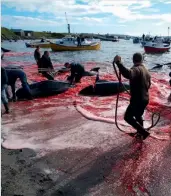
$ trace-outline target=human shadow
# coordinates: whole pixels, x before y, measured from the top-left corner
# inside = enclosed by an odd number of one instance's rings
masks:
[[[92,166],[83,173],[79,174],[76,178],[70,181],[65,185],[60,188],[55,188],[56,184],[51,190],[55,190],[49,194],[47,195],[56,196],[62,196],[60,195],[69,196],[81,196],[87,194],[90,189],[103,182],[107,180],[106,179],[110,174],[115,166],[124,159],[124,162],[133,158],[136,161],[140,155],[140,150],[141,152],[142,147],[132,150],[132,146],[134,149],[134,143],[130,142],[120,146],[114,147],[114,148],[98,157],[97,158],[94,162]],[[118,176],[115,177],[118,179]]]

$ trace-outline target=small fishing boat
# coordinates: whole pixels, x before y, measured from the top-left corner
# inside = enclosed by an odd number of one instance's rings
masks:
[[[101,45],[101,43],[97,41],[93,40],[91,41],[87,41],[85,38],[84,40],[79,46],[77,40],[77,39],[71,36],[67,36],[65,37],[60,40],[59,40],[55,43],[51,42],[50,45],[50,46],[53,52],[54,51],[74,51],[91,50],[99,50]]]
[[[140,38],[136,37],[133,39],[133,43],[136,44],[140,43]]]
[[[170,43],[169,39],[168,39],[161,37],[155,36],[154,38],[150,37],[145,37],[144,41],[141,42],[142,46],[144,46],[148,43],[150,42],[157,43],[162,43],[166,45],[170,45]]]
[[[42,38],[41,41],[37,42],[35,42],[25,43],[26,47],[35,48],[38,46],[40,46],[40,48],[50,48],[50,41],[46,40]]]
[[[97,35],[95,36],[96,38],[101,40],[102,41],[107,41],[118,42],[119,40],[117,36],[110,35],[106,34],[108,35]]]
[[[170,49],[170,45],[169,44],[165,44],[161,42],[156,43],[158,42],[148,42],[144,45],[144,49],[146,53],[161,53],[168,52]]]
[[[118,36],[117,38],[115,35],[112,41],[113,42],[119,42]]]

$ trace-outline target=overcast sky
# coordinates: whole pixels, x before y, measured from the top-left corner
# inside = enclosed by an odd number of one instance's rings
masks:
[[[102,0],[2,0],[1,13],[2,11],[1,25],[10,28],[19,28],[27,30],[62,32],[67,32],[67,29],[65,16],[65,12],[67,12],[68,20],[71,25],[71,32],[76,33],[86,32],[89,33],[114,33],[136,35],[140,35],[149,33],[153,35],[167,35],[169,25],[171,28],[171,0]]]

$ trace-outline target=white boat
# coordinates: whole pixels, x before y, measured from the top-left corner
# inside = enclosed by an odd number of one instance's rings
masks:
[[[56,43],[51,42],[50,45],[52,50],[55,51],[72,51],[89,50],[99,50],[101,45],[100,41],[95,40],[91,40],[81,39],[82,40],[79,45],[76,38],[71,36],[67,36],[63,38],[62,39],[55,42]]]
[[[37,48],[35,47],[40,46],[40,48],[50,48],[50,41],[43,38],[39,41],[27,43],[25,43],[26,47]]]
[[[145,37],[144,41],[141,42],[142,46],[144,46],[148,43],[151,42],[155,43],[159,43],[170,44],[170,42],[165,40],[163,37],[159,37],[155,36],[154,38],[152,37]]]

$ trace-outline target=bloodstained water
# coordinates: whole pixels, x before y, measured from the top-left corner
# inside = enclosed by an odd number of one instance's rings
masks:
[[[2,145],[6,148],[13,149],[30,148],[38,152],[38,157],[43,157],[47,158],[52,168],[59,169],[71,175],[75,175],[73,182],[68,182],[71,186],[78,185],[86,179],[89,183],[85,182],[80,190],[76,190],[78,195],[82,195],[89,190],[95,192],[95,195],[105,195],[105,190],[111,192],[107,195],[112,195],[112,191],[117,195],[148,195],[163,196],[169,194],[170,188],[169,186],[170,170],[167,165],[163,160],[164,157],[169,164],[167,157],[170,146],[171,128],[171,105],[167,99],[170,93],[170,88],[167,75],[162,74],[152,73],[152,85],[150,89],[150,102],[148,106],[149,111],[146,111],[144,116],[145,120],[145,126],[151,125],[151,112],[159,112],[161,116],[159,123],[151,131],[151,136],[143,143],[138,143],[125,134],[119,132],[115,126],[110,124],[90,121],[82,117],[75,109],[73,105],[74,102],[86,111],[97,117],[102,117],[108,119],[114,119],[114,113],[116,101],[116,96],[104,97],[83,97],[78,95],[79,91],[89,85],[94,84],[96,77],[84,77],[78,85],[59,95],[43,98],[39,98],[32,101],[22,101],[14,103],[10,103],[11,113],[2,117],[2,133],[3,141]],[[132,130],[123,120],[124,112],[129,102],[129,95],[126,93],[121,93],[119,102],[118,113],[118,123],[125,130]],[[37,73],[37,65],[31,65],[27,66],[23,63],[25,71],[27,75],[29,83],[47,80]],[[102,79],[118,81],[113,73],[104,73],[99,75]],[[68,73],[58,75],[55,79],[60,80],[66,80]],[[70,195],[75,195],[65,184],[62,188]],[[87,70],[96,65],[88,61],[85,65]],[[108,187],[107,189],[102,184],[103,190],[97,185],[102,182],[106,182]],[[88,167],[87,172],[83,173],[85,167]],[[158,182],[161,175],[163,176],[162,181]],[[20,87],[19,81],[16,87]],[[63,65],[56,64],[55,67]],[[8,61],[4,65],[8,65]],[[166,172],[162,172],[165,168]],[[13,64],[18,64],[14,61]],[[157,186],[154,185],[157,181]],[[166,194],[161,194],[165,191]]]

